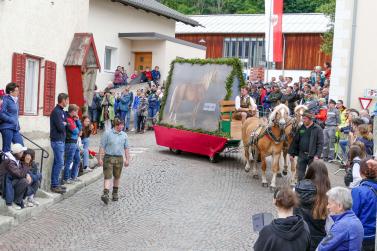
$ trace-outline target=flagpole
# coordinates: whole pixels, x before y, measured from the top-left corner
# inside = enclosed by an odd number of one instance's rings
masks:
[[[265,0],[270,2],[269,6],[270,10],[269,10],[268,29],[268,43],[266,59],[266,83],[268,83],[269,75],[269,61],[270,53],[271,29],[272,10],[272,3],[271,5],[272,0]]]

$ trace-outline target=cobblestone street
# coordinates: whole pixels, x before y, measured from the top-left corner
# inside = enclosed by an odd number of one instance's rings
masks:
[[[207,158],[189,154],[175,155],[167,149],[156,146],[153,133],[142,135],[129,134],[133,158],[130,167],[124,170],[119,201],[105,206],[101,201],[102,179],[83,189],[71,197],[51,207],[37,217],[20,224],[7,233],[0,236],[0,250],[199,250],[251,250],[258,233],[252,232],[251,215],[260,212],[275,212],[272,203],[272,194],[268,189],[261,186],[260,180],[253,180],[251,173],[245,173],[242,164],[235,155],[216,164],[210,163]],[[333,186],[341,183],[342,175],[331,176]],[[279,178],[277,182],[281,183],[283,179]]]

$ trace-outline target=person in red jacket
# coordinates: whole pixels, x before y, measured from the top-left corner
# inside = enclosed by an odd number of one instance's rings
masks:
[[[317,121],[318,124],[322,126],[325,122],[327,118],[327,112],[326,99],[324,98],[320,98],[318,101],[320,108],[319,113],[315,115],[315,117]]]

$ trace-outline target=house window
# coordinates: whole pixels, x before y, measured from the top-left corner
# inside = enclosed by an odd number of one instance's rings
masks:
[[[39,77],[40,61],[36,59],[32,58],[26,58],[25,77],[25,92],[24,101],[24,114],[27,115],[37,115],[38,113],[38,107]]]
[[[263,65],[265,60],[265,51],[264,49],[265,43],[263,38],[246,38],[240,37],[242,38],[224,38],[224,45],[223,56],[228,58],[231,57],[236,57],[241,59],[245,59],[245,64],[247,61],[247,67],[257,67]]]
[[[109,71],[115,70],[115,66],[116,64],[115,60],[116,54],[116,48],[106,46],[105,48],[104,63],[104,70]]]

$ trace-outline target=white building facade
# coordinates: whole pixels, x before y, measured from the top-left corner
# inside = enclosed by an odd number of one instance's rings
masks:
[[[375,75],[377,64],[376,58],[377,54],[377,47],[374,45],[377,38],[377,31],[374,27],[374,15],[377,8],[377,1],[349,0],[336,0],[336,7],[335,26],[333,47],[332,70],[330,92],[331,98],[344,100],[346,106],[361,109],[359,98],[372,98],[372,102],[369,108],[373,108],[376,102],[377,96],[377,81]]]
[[[20,117],[21,133],[30,133],[40,140],[46,141],[41,145],[49,145],[49,118],[45,103],[47,99],[54,104],[59,93],[68,91],[65,69],[63,65],[75,33],[93,33],[102,71],[97,74],[97,84],[100,89],[105,87],[108,81],[113,80],[113,73],[117,65],[124,66],[130,77],[135,68],[135,53],[145,53],[149,58],[150,62],[146,62],[150,67],[161,66],[162,80],[166,78],[171,60],[177,57],[192,58],[205,58],[205,47],[191,44],[174,38],[176,22],[184,22],[191,25],[199,25],[197,22],[155,1],[144,1],[136,0],[122,1],[100,0],[14,0],[0,2],[0,89],[5,89],[6,84],[17,78],[23,80],[22,101],[22,113]],[[51,85],[51,75],[55,82],[52,90],[47,84]],[[125,38],[119,35],[125,33]],[[19,61],[24,64],[18,65]],[[54,66],[51,72],[51,65]]]

